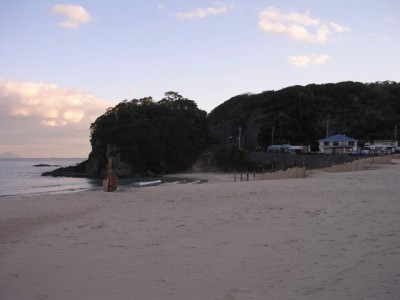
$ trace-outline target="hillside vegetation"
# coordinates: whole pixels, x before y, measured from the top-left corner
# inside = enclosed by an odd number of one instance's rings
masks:
[[[246,152],[223,146],[228,143],[235,145],[241,127],[241,145],[243,149],[252,151],[260,147],[265,148],[272,143],[289,143],[293,145],[311,145],[316,151],[318,140],[325,137],[328,123],[329,134],[341,133],[358,139],[360,143],[378,139],[394,139],[394,127],[400,123],[400,83],[386,81],[368,84],[353,82],[289,87],[278,91],[268,91],[258,94],[244,94],[233,97],[217,107],[207,116],[206,112],[199,109],[194,101],[185,98],[176,92],[166,92],[164,98],[159,101],[147,98],[124,101],[109,109],[91,125],[91,141],[92,149],[85,167],[85,174],[92,176],[104,176],[108,157],[112,158],[118,177],[127,177],[147,174],[162,174],[185,170],[193,164],[202,152],[214,144],[221,144],[214,152],[212,162],[222,170],[248,168],[250,162]]]
[[[400,83],[387,81],[368,84],[356,82],[343,82],[335,84],[312,84],[305,86],[293,86],[277,91],[268,91],[258,94],[244,94],[236,96],[215,108],[208,116],[208,122],[210,130],[223,144],[229,136],[238,137],[238,127],[242,126],[242,146],[248,150],[254,150],[258,146],[264,148],[271,144],[273,139],[273,144],[288,143],[295,145],[311,145],[315,150],[318,140],[326,136],[328,124],[329,135],[340,133],[356,138],[361,143],[379,139],[389,140],[394,138],[394,126],[400,124]]]
[[[118,175],[123,177],[139,175],[146,172],[158,174],[174,172],[188,168],[197,158],[202,151],[207,148],[210,142],[210,136],[207,129],[207,113],[199,109],[194,101],[184,98],[176,92],[167,92],[162,100],[155,102],[152,98],[134,99],[130,101],[123,101],[114,107],[110,108],[91,125],[91,139],[92,151],[89,156],[88,172],[92,175],[104,171],[106,163],[106,157],[111,157],[115,161]]]

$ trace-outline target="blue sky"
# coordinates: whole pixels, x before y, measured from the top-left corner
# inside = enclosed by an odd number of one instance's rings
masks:
[[[159,101],[165,92],[173,90],[196,102],[200,108],[209,111],[235,95],[248,92],[257,93],[267,90],[277,90],[291,85],[348,81],[372,82],[388,80],[400,82],[400,5],[398,0],[371,1],[367,0],[227,1],[188,0],[150,1],[87,1],[61,2],[45,0],[2,0],[0,4],[0,151],[14,151],[25,157],[86,157],[90,151],[89,125],[108,108],[123,100],[150,96]]]

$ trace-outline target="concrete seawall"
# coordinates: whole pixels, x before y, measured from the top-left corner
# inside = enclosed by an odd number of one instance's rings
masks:
[[[358,159],[359,157],[354,156],[342,155],[313,155],[291,154],[272,153],[264,152],[249,152],[250,158],[253,161],[257,163],[276,166],[276,168],[280,168],[280,165],[291,166],[303,167],[303,166],[307,169],[316,169],[330,167],[328,166],[347,163]]]

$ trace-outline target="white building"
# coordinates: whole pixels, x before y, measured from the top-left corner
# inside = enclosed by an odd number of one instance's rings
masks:
[[[345,135],[337,134],[332,136],[319,140],[319,149],[320,153],[329,154],[347,154],[357,150],[357,140],[353,138],[349,137]]]
[[[388,153],[394,153],[398,148],[398,142],[396,141],[382,140],[377,140],[372,143],[366,143],[365,146],[369,151],[371,153],[383,154]]]

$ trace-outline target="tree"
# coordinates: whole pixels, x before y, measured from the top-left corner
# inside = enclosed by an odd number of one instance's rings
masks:
[[[104,163],[107,150],[112,146],[115,151],[114,155],[118,155],[122,161],[132,166],[137,173],[143,173],[149,171],[156,173],[166,173],[183,170],[191,165],[197,157],[210,143],[210,135],[207,128],[206,112],[199,109],[194,101],[184,98],[176,92],[167,92],[165,98],[156,103],[150,96],[139,100],[124,101],[111,108],[91,125],[91,140],[92,150],[90,157],[99,159]]]
[[[221,142],[225,142],[227,136],[234,135],[239,125],[243,127],[243,136],[251,136],[249,132],[256,132],[253,143],[246,142],[244,146],[257,144],[265,147],[271,143],[271,132],[274,127],[274,143],[286,143],[317,146],[317,141],[326,136],[326,123],[329,116],[329,130],[330,134],[340,133],[357,138],[361,143],[375,139],[389,139],[393,137],[394,126],[400,124],[400,82],[382,82],[366,84],[355,82],[347,82],[322,84],[318,85],[312,84],[305,86],[293,86],[277,91],[269,91],[258,94],[244,94],[233,97],[214,109],[208,116],[210,129]],[[259,116],[256,120],[252,119],[255,115]],[[250,151],[255,148],[245,148]]]
[[[170,91],[169,91],[164,93],[165,97],[164,99],[171,101],[174,101],[183,99],[183,98],[178,92]]]

